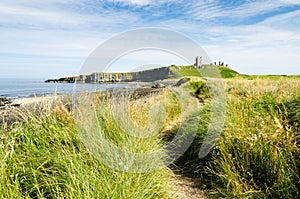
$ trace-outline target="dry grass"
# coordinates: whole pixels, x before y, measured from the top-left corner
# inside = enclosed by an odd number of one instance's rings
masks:
[[[299,186],[300,181],[298,168],[300,166],[297,160],[300,156],[299,140],[299,134],[288,124],[286,111],[280,108],[280,104],[286,100],[291,100],[295,97],[300,95],[300,81],[292,79],[270,80],[266,79],[246,80],[240,80],[232,79],[225,81],[225,85],[228,95],[228,106],[226,127],[213,153],[213,159],[208,168],[209,172],[213,174],[214,180],[213,185],[216,196],[220,197],[253,198],[298,198],[300,189]]]
[[[169,186],[170,170],[166,168],[143,173],[134,173],[116,170],[103,163],[95,150],[89,147],[98,137],[88,137],[92,140],[82,137],[81,129],[90,130],[88,126],[92,117],[84,114],[74,117],[74,113],[70,113],[62,103],[43,102],[36,105],[34,111],[23,112],[25,119],[0,130],[0,153],[1,167],[0,174],[1,178],[0,185],[0,198],[119,198],[169,198],[171,188]],[[117,122],[118,118],[113,111],[112,102],[105,98],[96,101],[96,105],[93,97],[90,101],[86,101],[85,105],[93,105],[91,109],[82,106],[90,115],[97,114],[97,123],[111,142],[121,149],[137,153],[138,152],[146,153],[161,148],[163,143],[158,135],[159,131],[151,137],[145,139],[131,136],[124,131]],[[142,103],[142,100],[132,101],[128,104],[131,116],[127,115],[123,120],[127,121],[128,116],[135,122],[138,128],[144,128],[147,123],[143,122],[147,116],[152,105],[159,105],[164,108],[168,122],[179,117],[181,110],[175,110],[178,104],[169,91],[162,95],[151,96],[146,99],[147,103]],[[97,150],[104,150],[106,148],[98,145]],[[154,111],[154,116],[159,115]],[[86,141],[91,141],[87,146]],[[159,164],[159,160],[154,164]]]

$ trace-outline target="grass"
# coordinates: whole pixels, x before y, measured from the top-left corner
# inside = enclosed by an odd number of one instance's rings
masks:
[[[213,151],[205,158],[201,160],[196,157],[203,140],[203,133],[207,127],[208,123],[203,121],[203,127],[198,130],[198,135],[196,140],[190,148],[184,160],[189,169],[198,172],[199,180],[203,181],[212,198],[298,198],[300,194],[300,161],[299,130],[298,132],[299,119],[298,115],[299,113],[300,81],[292,79],[271,80],[273,79],[258,79],[253,81],[234,79],[225,80],[225,88],[227,92],[227,119],[225,127],[221,136]],[[208,121],[209,117],[205,117],[209,111],[203,114],[204,121]]]
[[[0,129],[0,198],[142,198],[172,198],[173,189],[171,181],[172,173],[171,169],[165,167],[147,172],[129,172],[133,169],[146,170],[152,167],[163,165],[167,150],[152,159],[135,162],[128,156],[113,150],[108,152],[106,139],[123,151],[130,153],[152,153],[171,141],[165,138],[174,138],[180,127],[185,132],[196,131],[195,140],[184,154],[171,168],[180,166],[198,178],[202,183],[201,187],[213,198],[300,198],[300,136],[299,132],[300,82],[297,78],[282,77],[278,79],[270,78],[258,78],[250,79],[239,77],[224,79],[227,101],[227,116],[224,129],[213,150],[203,159],[198,158],[199,149],[203,143],[211,118],[210,96],[205,81],[190,81],[189,85],[184,84],[172,93],[166,90],[159,94],[135,100],[125,100],[121,97],[113,100],[105,98],[92,98],[93,103],[85,98],[79,99],[82,105],[72,113],[59,104],[53,108],[46,108],[38,115],[26,112],[25,120],[15,123],[9,127]],[[181,124],[196,116],[200,125],[192,126]],[[189,92],[193,92],[199,97],[205,100],[201,107]],[[181,89],[185,89],[187,95],[179,95],[183,93]],[[96,134],[100,128],[103,135]],[[188,69],[181,74],[189,74]],[[116,169],[106,165],[114,165]]]
[[[293,128],[294,126],[295,131],[299,131],[300,125],[300,96],[296,96],[298,97],[295,97],[290,100],[284,100],[286,101],[282,102],[281,109],[285,111],[283,112],[286,112],[287,118],[289,122],[289,126],[290,124]]]
[[[296,79],[300,80],[300,76],[298,75],[240,75],[237,77],[242,77],[242,78],[251,80],[260,79],[269,79],[274,80],[291,79]]]
[[[201,77],[203,76],[202,73],[208,75],[208,74],[215,76],[216,75],[214,75],[215,71],[209,71],[210,67],[214,67],[216,66],[204,65],[203,64],[204,69],[201,69],[204,71],[199,70],[192,65],[188,66],[170,66],[171,71],[173,71],[176,75],[178,77],[186,76],[190,77],[192,76],[197,77]],[[227,67],[223,66],[217,66],[217,68],[219,71],[222,78],[233,78],[239,76],[238,72],[235,71]],[[213,72],[213,74],[211,74],[209,73]]]
[[[1,149],[0,154],[1,165],[0,198],[119,198],[169,198],[172,191],[168,183],[171,173],[168,167],[153,171],[141,173],[134,173],[116,170],[105,165],[84,141],[82,136],[79,132],[82,126],[76,124],[75,121],[79,117],[74,117],[62,106],[58,106],[53,110],[44,111],[39,117],[29,113],[27,115],[27,121],[21,121],[6,129],[2,128],[0,132],[1,137],[0,144]],[[162,141],[157,135],[147,139],[135,138],[126,134],[116,122],[111,108],[112,102],[104,101],[97,101],[96,111],[98,118],[99,124],[103,129],[105,135],[109,137],[110,141],[119,147],[134,152],[149,152],[161,147]],[[131,110],[134,121],[141,126],[145,125],[139,117],[144,115],[143,111],[149,110],[149,105],[155,101],[162,99],[162,104],[165,108],[167,116],[166,124],[177,118],[181,111],[168,103],[176,104],[177,103],[173,95],[167,93],[157,98],[154,96],[150,98],[148,103],[140,101],[130,103],[129,107],[135,109]],[[89,124],[86,120],[84,124]]]
[[[225,79],[235,78],[240,79],[257,80],[261,79],[280,80],[288,79],[295,80],[300,80],[300,75],[250,75],[240,74],[236,71],[230,68],[225,66],[203,65],[204,69],[202,69],[202,72],[197,69],[192,65],[188,65],[190,66],[170,66],[171,72],[172,70],[177,78],[185,76],[190,77],[203,77],[202,73],[203,74],[216,76],[216,73],[215,75],[213,70],[213,74],[210,74],[209,68],[211,67],[215,67],[217,68],[219,72],[221,77]]]
[[[201,73],[198,70],[198,69],[191,65],[192,66],[170,66],[171,71],[173,71],[176,75],[178,77],[187,76],[191,76],[202,77]]]
[[[220,72],[222,78],[233,78],[237,76],[238,74],[239,73],[227,67],[221,66],[218,67],[218,68]]]

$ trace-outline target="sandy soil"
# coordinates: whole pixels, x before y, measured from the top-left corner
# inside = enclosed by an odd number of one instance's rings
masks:
[[[55,95],[52,96],[43,96],[39,97],[27,98],[17,99],[13,101],[11,105],[20,105],[21,107],[25,107],[33,104],[42,103],[46,103],[54,101],[56,101],[60,98],[62,97]]]
[[[203,190],[200,189],[201,185],[200,182],[199,182],[195,179],[181,175],[175,175],[172,180],[172,182],[171,182],[174,189],[174,193],[173,197],[177,198],[178,199],[206,199],[208,198]]]

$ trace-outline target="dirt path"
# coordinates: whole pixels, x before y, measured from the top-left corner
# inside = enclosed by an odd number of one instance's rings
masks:
[[[208,198],[203,190],[200,189],[201,185],[196,179],[188,177],[181,175],[177,175],[175,173],[171,183],[174,189],[174,193],[173,197],[177,199],[206,199]]]

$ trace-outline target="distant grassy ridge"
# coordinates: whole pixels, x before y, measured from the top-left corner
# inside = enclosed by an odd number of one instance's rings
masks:
[[[289,78],[287,79],[300,79],[300,75],[249,75],[241,74],[238,72],[234,70],[229,67],[223,66],[219,66],[203,65],[204,69],[201,70],[206,70],[206,68],[212,67],[216,67],[219,72],[221,77],[225,79],[232,78],[243,78],[251,80],[254,79],[271,79],[276,80]],[[200,71],[192,65],[188,66],[171,66],[169,67],[174,74],[178,77],[187,76],[202,77],[202,75]]]
[[[177,77],[187,76],[191,76],[202,77],[201,73],[196,69],[198,68],[194,68],[196,67],[192,65],[190,66],[171,66],[169,67],[172,72],[174,72]]]
[[[216,67],[218,71],[219,71],[222,78],[231,78],[235,77],[239,75],[239,73],[227,67],[223,66],[204,65],[203,64],[203,69],[199,70],[195,66],[191,65],[189,66],[170,66],[171,71],[175,73],[178,77],[185,76],[190,76],[201,77],[203,76],[202,73],[205,73],[205,70],[207,70],[211,67]],[[204,70],[202,71],[200,70]]]
[[[300,75],[241,75],[240,77],[251,80],[258,79],[270,79],[274,80],[287,79],[296,79],[300,80]]]

